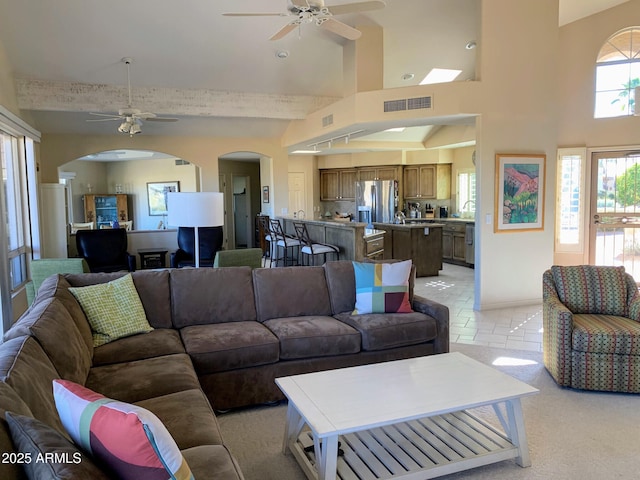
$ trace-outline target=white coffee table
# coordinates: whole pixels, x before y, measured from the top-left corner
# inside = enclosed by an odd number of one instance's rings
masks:
[[[337,474],[343,479],[366,479],[389,478],[427,479],[513,458],[522,467],[530,466],[530,461],[520,398],[537,393],[537,389],[501,372],[458,353],[450,353],[279,378],[275,381],[289,400],[283,450],[292,452],[309,479],[335,479]],[[503,429],[496,428],[466,410],[491,405]],[[338,442],[343,453],[338,456]]]

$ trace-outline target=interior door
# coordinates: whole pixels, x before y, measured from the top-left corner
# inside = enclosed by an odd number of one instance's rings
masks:
[[[305,208],[306,191],[305,184],[305,176],[304,172],[290,172],[288,175],[288,210],[290,214],[298,214],[301,210],[307,217],[305,218],[313,218],[312,212],[304,212]]]
[[[596,265],[624,266],[626,271],[635,277],[636,282],[640,282],[640,151],[618,151],[593,153],[592,163],[591,212],[590,235],[590,263]]]

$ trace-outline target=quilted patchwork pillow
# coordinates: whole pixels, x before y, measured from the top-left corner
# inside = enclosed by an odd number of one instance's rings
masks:
[[[130,273],[122,277],[104,284],[99,284],[82,287],[72,287],[68,290],[76,297],[86,315],[92,330],[94,346],[100,346],[126,336],[141,333],[146,333],[153,330],[146,317],[145,311]]]
[[[411,272],[412,260],[393,263],[366,263],[352,262],[355,275],[356,297],[355,308],[352,314],[387,313],[411,313],[412,309],[409,300],[409,277]]]
[[[595,313],[624,316],[628,314],[627,300],[628,300],[626,275],[624,267],[597,266],[587,265],[578,265],[576,266],[552,266],[551,270],[559,299],[564,304],[574,313]]]
[[[53,380],[53,390],[56,407],[63,425],[75,443],[96,459],[108,467],[121,479],[157,479],[194,480],[190,469],[175,442],[161,421],[152,413],[144,408],[107,398],[82,386],[66,380]]]

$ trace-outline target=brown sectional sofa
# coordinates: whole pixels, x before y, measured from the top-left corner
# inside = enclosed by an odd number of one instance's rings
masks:
[[[153,332],[123,338],[99,347],[93,347],[91,330],[82,309],[67,288],[107,282],[126,273],[53,275],[44,281],[32,306],[6,334],[0,349],[0,452],[15,451],[4,417],[5,411],[34,417],[68,437],[58,417],[52,393],[52,381],[58,377],[73,381],[113,399],[136,404],[154,412],[166,426],[182,452],[196,478],[241,479],[242,474],[222,438],[213,409],[224,410],[247,405],[277,401],[284,398],[273,381],[278,376],[447,352],[449,348],[448,308],[420,297],[412,297],[413,313],[351,316],[355,300],[355,280],[351,261],[337,261],[318,267],[294,267],[252,270],[246,267],[137,271],[132,275]],[[0,479],[26,478],[20,465],[0,462]]]

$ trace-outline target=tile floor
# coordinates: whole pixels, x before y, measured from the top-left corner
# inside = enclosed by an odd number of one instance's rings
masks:
[[[421,277],[417,279],[415,290],[416,294],[435,300],[449,307],[450,311],[450,342],[463,343],[522,350],[542,351],[542,304],[524,307],[490,310],[479,312],[473,310],[474,294],[474,269],[444,263],[443,269],[438,277]]]

